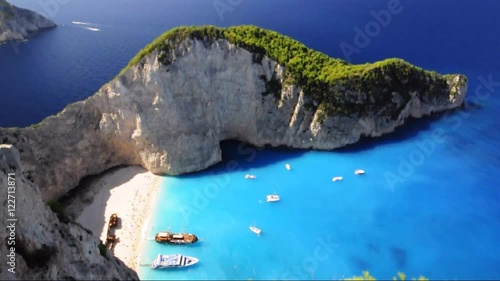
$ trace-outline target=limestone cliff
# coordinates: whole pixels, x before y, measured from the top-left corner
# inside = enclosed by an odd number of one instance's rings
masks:
[[[290,78],[291,61],[287,66],[266,55],[259,56],[247,45],[236,44],[225,38],[188,37],[161,40],[163,45],[157,48],[151,48],[119,76],[86,100],[72,104],[59,113],[30,128],[0,129],[0,142],[14,144],[21,152],[22,160],[26,168],[26,176],[38,185],[45,200],[57,198],[78,184],[79,180],[86,175],[96,174],[119,164],[140,165],[155,173],[174,175],[202,170],[221,160],[220,141],[231,139],[245,141],[257,146],[270,145],[296,148],[329,150],[355,143],[363,136],[375,137],[391,132],[409,117],[417,117],[458,107],[463,103],[467,87],[467,78],[461,75],[442,76],[425,72],[398,60],[381,65],[367,65],[361,73],[331,84],[325,91],[332,93],[319,98],[312,85],[320,85]]]
[[[111,255],[105,258],[99,253],[98,242],[89,231],[76,224],[67,221],[61,222],[42,200],[39,189],[24,177],[19,151],[10,145],[0,145],[0,193],[2,205],[5,209],[0,214],[0,220],[11,228],[0,227],[0,236],[3,242],[0,258],[0,280],[26,280],[30,279],[41,280],[138,280],[137,274]],[[13,216],[8,216],[7,205],[16,206],[13,212]],[[6,221],[10,218],[18,221]],[[9,173],[13,178],[7,178]]]
[[[17,7],[10,4],[4,0],[0,0],[0,43],[7,41],[18,41],[27,39],[31,35],[43,29],[52,28],[56,26],[52,21],[35,12]]]

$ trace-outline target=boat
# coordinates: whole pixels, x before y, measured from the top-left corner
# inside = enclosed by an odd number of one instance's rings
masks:
[[[290,171],[291,170],[291,166],[287,163],[288,164],[285,164],[286,169]]]
[[[260,235],[262,231],[262,230],[254,226],[250,226],[249,228],[250,230],[258,235]]]
[[[192,266],[200,261],[197,258],[186,256],[179,254],[175,254],[165,255],[159,254],[152,262],[150,266],[153,269],[157,269],[176,268]]]
[[[334,182],[343,180],[343,177],[339,176],[337,177],[333,177],[332,180]]]
[[[245,174],[245,179],[254,179],[257,177],[255,175],[247,174],[246,176]]]
[[[118,223],[118,217],[116,213],[113,213],[110,218],[109,223],[109,228],[117,227]]]
[[[85,29],[96,32],[101,31],[100,29],[91,27],[86,27]]]
[[[280,200],[280,197],[278,195],[274,194],[272,195],[267,195],[267,202],[276,202]]]
[[[161,232],[157,233],[155,237],[155,241],[159,243],[174,244],[191,244],[197,242],[198,240],[197,236],[193,234],[183,233],[175,234],[169,231],[163,231],[165,232]]]
[[[361,175],[365,174],[365,171],[360,169],[356,169],[358,170],[355,170],[355,174],[357,175]]]

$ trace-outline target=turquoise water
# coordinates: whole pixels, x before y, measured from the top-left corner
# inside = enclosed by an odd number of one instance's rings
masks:
[[[493,129],[499,116],[496,99],[491,99],[479,108],[472,107],[462,112],[429,119],[412,121],[394,135],[356,145],[336,152],[302,151],[259,149],[235,142],[223,143],[225,161],[208,171],[180,177],[166,177],[158,195],[157,207],[147,228],[148,238],[170,226],[173,231],[187,230],[198,235],[202,241],[193,245],[183,246],[160,245],[152,241],[145,241],[142,262],[149,262],[158,254],[181,253],[199,258],[201,262],[191,268],[162,271],[141,267],[139,271],[141,279],[315,279],[337,279],[361,274],[364,269],[379,279],[390,279],[399,271],[405,272],[409,278],[423,275],[432,279],[492,279],[500,276],[500,243],[500,211],[498,182],[495,177],[500,171],[500,137]],[[281,202],[266,203],[266,194],[280,194]],[[257,225],[263,232],[260,238],[249,230],[250,225]],[[363,168],[367,173],[362,176],[354,175],[354,169]],[[333,176],[344,176],[343,182],[331,182]],[[257,175],[255,180],[243,179],[246,173]],[[285,169],[285,163],[291,164],[291,172]]]
[[[450,116],[411,122],[390,136],[333,152],[274,150],[253,150],[248,146],[238,148],[238,143],[224,144],[225,162],[204,172],[175,178],[165,178],[147,233],[148,237],[170,226],[173,231],[186,230],[197,234],[204,240],[188,247],[160,245],[144,240],[143,262],[150,262],[157,253],[180,253],[200,258],[200,264],[186,270],[150,271],[146,266],[139,271],[141,279],[338,279],[368,270],[379,279],[392,277],[400,270],[413,278],[421,274],[433,279],[498,279],[500,275],[500,209],[499,175],[500,165],[499,104],[500,75],[499,0],[459,1],[400,0],[403,10],[366,45],[350,57],[353,63],[364,63],[391,57],[400,57],[421,67],[443,73],[464,73],[470,78],[468,101],[482,105]],[[85,99],[116,75],[140,49],[166,30],[181,25],[211,24],[221,26],[252,24],[278,31],[330,56],[346,59],[340,47],[342,43],[354,44],[356,36],[355,27],[364,28],[373,20],[371,13],[385,9],[390,1],[382,0],[334,1],[329,0],[245,1],[149,0],[146,5],[142,1],[122,0],[118,6],[111,0],[32,1],[10,0],[14,4],[44,13],[46,3],[61,3],[50,17],[63,27],[39,34],[27,42],[0,45],[0,87],[3,107],[0,111],[0,126],[27,126],[61,110],[69,103]],[[213,3],[231,3],[234,7],[220,16]],[[276,192],[283,198],[276,204],[265,203],[265,196]],[[100,32],[86,30],[71,21],[91,22]],[[259,238],[247,228],[254,224],[264,231]],[[365,169],[368,173],[360,178],[352,173],[357,168]],[[243,178],[248,172],[258,176],[254,182]],[[344,176],[343,182],[331,182],[333,176]],[[292,171],[285,171],[284,163],[291,163]],[[495,81],[485,84],[478,76]],[[229,163],[239,169],[227,169]],[[474,92],[481,85],[480,94]]]

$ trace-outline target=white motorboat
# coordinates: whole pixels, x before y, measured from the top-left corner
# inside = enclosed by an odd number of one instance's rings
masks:
[[[355,170],[355,174],[357,175],[361,175],[365,174],[365,171],[360,169],[356,169],[358,170]]]
[[[287,163],[286,165],[285,163],[285,168],[290,171],[291,170],[291,166]]]
[[[199,261],[197,258],[186,256],[180,254],[176,254],[166,255],[159,254],[152,262],[150,266],[153,269],[177,268],[191,266],[195,264]]]
[[[276,202],[280,200],[280,197],[278,195],[274,194],[272,195],[267,195],[267,202]]]
[[[247,174],[246,176],[245,174],[245,179],[255,179],[256,177],[256,176],[251,174]]]
[[[258,235],[260,235],[262,231],[262,230],[254,226],[250,226],[249,228],[250,230]]]
[[[343,180],[343,177],[339,176],[337,177],[333,177],[332,180],[334,182]]]

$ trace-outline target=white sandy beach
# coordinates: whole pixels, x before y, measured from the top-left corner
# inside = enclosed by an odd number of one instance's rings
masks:
[[[77,214],[76,221],[90,230],[105,243],[106,239],[108,222],[111,214],[116,213],[120,219],[117,227],[115,233],[119,240],[114,249],[114,255],[120,259],[130,268],[137,269],[138,257],[140,254],[138,247],[142,239],[146,239],[142,235],[143,224],[150,215],[151,207],[154,201],[155,195],[161,182],[161,177],[153,174],[140,167],[134,166],[119,169],[104,175],[92,182],[89,189],[94,191],[92,197],[92,202],[84,207],[81,213]]]

